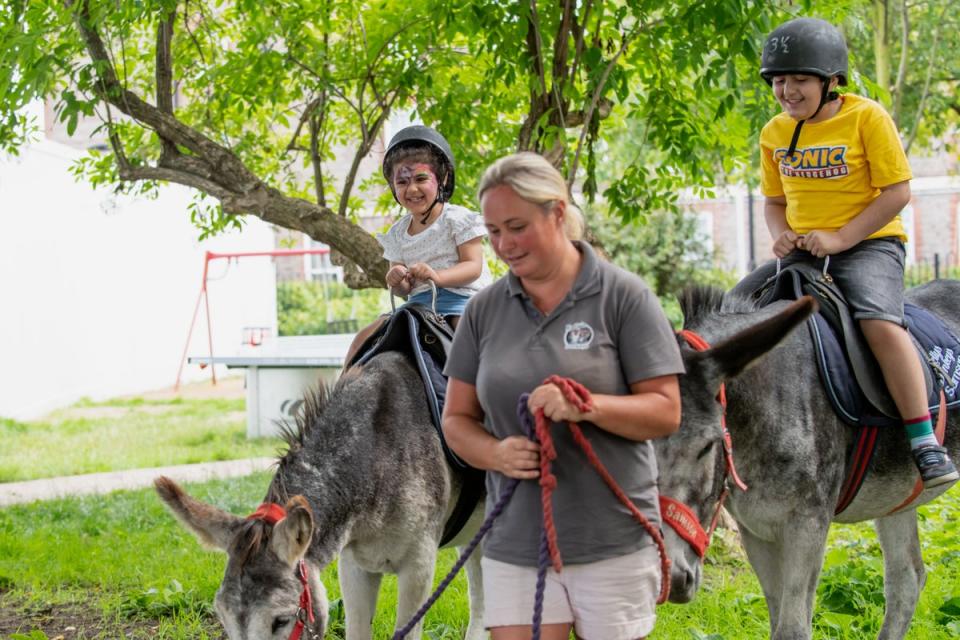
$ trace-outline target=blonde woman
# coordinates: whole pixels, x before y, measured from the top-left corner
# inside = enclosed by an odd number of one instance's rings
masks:
[[[653,291],[638,277],[598,259],[591,247],[581,239],[583,223],[577,208],[569,201],[566,184],[557,170],[537,154],[521,153],[498,160],[484,173],[479,190],[483,219],[494,251],[510,272],[472,298],[460,322],[445,372],[449,378],[443,425],[448,444],[469,464],[487,470],[488,512],[508,478],[525,479],[496,523],[483,544],[485,624],[494,640],[530,639],[540,535],[539,445],[523,436],[516,415],[516,402],[522,392],[531,392],[528,407],[532,413],[541,408],[551,421],[579,421],[595,451],[633,502],[655,526],[659,523],[656,462],[650,439],[672,433],[679,426],[680,404],[677,375],[684,371],[676,339]],[[564,562],[563,572],[548,571],[542,623],[543,640],[566,640],[572,628],[584,640],[632,640],[647,636],[653,628],[661,565],[653,542],[585,461],[565,427],[557,426],[552,431],[559,456],[553,467],[559,483],[553,495],[559,548]],[[583,383],[593,393],[594,409],[581,414],[554,385],[541,382],[554,373]]]

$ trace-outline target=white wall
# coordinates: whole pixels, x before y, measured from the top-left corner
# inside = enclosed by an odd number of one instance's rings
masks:
[[[273,249],[273,231],[259,219],[247,217],[244,230],[200,243],[186,213],[191,191],[177,186],[164,187],[158,200],[113,195],[107,188],[96,191],[74,179],[67,171],[80,152],[55,142],[41,141],[22,151],[20,157],[0,158],[0,416],[28,419],[86,396],[97,399],[171,386],[175,380],[201,282],[204,251],[263,251]],[[276,335],[275,271],[271,258],[247,258],[227,267],[225,260],[211,262],[209,290],[215,355],[231,355],[239,346],[243,326],[269,326]],[[205,313],[202,305],[188,354],[207,354]],[[209,372],[188,364],[183,371],[185,381],[209,377]]]

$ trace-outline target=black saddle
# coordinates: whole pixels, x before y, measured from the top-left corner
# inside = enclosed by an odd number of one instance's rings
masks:
[[[813,296],[820,304],[819,312],[807,321],[815,347],[820,374],[835,409],[848,423],[857,424],[867,416],[875,422],[901,423],[899,413],[888,391],[880,369],[843,294],[828,275],[811,265],[799,263],[790,265],[768,280],[754,295],[759,305],[763,306],[777,300],[794,300],[804,295]],[[945,342],[951,347],[956,340],[939,319],[921,308],[907,304],[905,310],[907,326],[922,362],[928,396],[932,401],[931,406],[938,404],[939,388],[934,391],[934,376],[941,378],[931,367],[928,346],[918,343],[916,325],[939,324],[945,334]]]
[[[380,353],[391,351],[405,354],[420,374],[434,426],[449,464],[461,476],[462,486],[457,503],[444,528],[441,545],[446,544],[463,528],[484,492],[485,473],[467,464],[448,447],[443,434],[441,422],[447,381],[442,372],[452,345],[453,330],[443,317],[425,305],[409,304],[397,308],[380,328],[363,343],[347,366],[361,365]]]
[[[810,265],[793,264],[773,276],[753,295],[761,306],[780,299],[792,300],[809,294],[819,302],[819,312],[807,320],[815,350],[815,357],[822,382],[835,412],[845,422],[856,429],[855,441],[849,452],[845,475],[834,514],[844,512],[856,498],[869,469],[877,443],[879,429],[903,423],[887,389],[879,368],[842,293],[828,276]],[[932,416],[960,405],[960,342],[940,319],[926,309],[907,303],[904,307],[905,324],[921,359],[927,390],[927,404]]]

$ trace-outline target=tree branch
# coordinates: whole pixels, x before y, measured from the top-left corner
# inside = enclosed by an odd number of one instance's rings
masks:
[[[571,128],[583,126],[587,121],[587,113],[582,110],[568,111],[565,123],[567,128]],[[598,115],[601,120],[607,118],[611,112],[613,107],[613,102],[607,98],[601,98],[597,106],[598,111]]]
[[[176,19],[176,11],[174,7],[158,25],[157,31],[155,75],[156,81],[156,100],[157,108],[160,112],[172,115],[174,112],[172,44],[174,24]],[[167,138],[161,138],[161,157],[159,163],[164,164],[168,157],[177,155],[178,151],[175,144]]]
[[[908,8],[904,2],[901,12],[901,49],[897,75],[893,89],[894,97],[894,101],[892,111],[892,116],[895,123],[899,126],[900,122],[901,110],[906,81],[907,65],[909,54],[909,33],[910,25]]]
[[[157,31],[155,76],[156,80],[156,101],[157,107],[161,112],[173,114],[173,88],[172,55],[171,51],[174,25],[176,17],[176,12],[172,11],[159,23]]]
[[[310,154],[313,171],[315,194],[317,203],[322,207],[326,207],[325,190],[322,169],[322,158],[320,152],[320,139],[323,129],[326,112],[326,108],[319,112],[319,116],[310,116]],[[325,98],[325,93],[320,97]]]
[[[308,65],[300,60],[288,51],[286,54],[286,58],[321,82],[325,82],[325,78],[323,76]]]
[[[354,155],[350,168],[345,176],[344,185],[338,207],[337,213],[341,216],[346,216],[349,203],[349,196],[352,190],[362,160],[369,154],[383,124],[389,116],[392,103],[392,97],[391,101],[384,105],[380,114],[374,119],[369,127],[364,126],[364,136]]]
[[[205,65],[207,64],[206,57],[199,41],[191,26],[189,10],[189,0],[186,0],[184,5],[183,20],[183,26],[184,30],[188,35],[198,54],[202,63]],[[201,6],[201,20],[202,18],[202,4]]]
[[[411,21],[402,25],[384,41],[378,49],[373,58],[367,66],[367,80],[372,83],[373,81],[373,72],[380,63],[389,45],[404,32],[419,22],[417,21]]]
[[[541,39],[537,16],[535,0],[530,0],[531,13],[527,23],[526,46],[527,51],[533,65],[533,69],[540,86],[539,94],[531,85],[530,92],[530,101],[527,115],[520,129],[518,136],[518,151],[530,150],[533,137],[533,129],[546,109],[547,92],[544,67],[542,57]]]
[[[623,37],[620,48],[611,59],[604,70],[595,88],[585,115],[574,157],[570,165],[567,178],[568,188],[572,188],[575,179],[581,153],[586,135],[590,127],[590,123],[594,112],[600,103],[602,93],[610,74],[620,57],[626,50],[632,39],[646,26],[638,25],[635,29]]]
[[[918,103],[916,114],[911,132],[904,146],[905,153],[908,153],[918,134],[923,120],[923,114],[932,79],[933,71],[936,66],[938,54],[940,29],[946,14],[946,10],[950,3],[946,3],[935,23],[930,52],[930,57],[927,66],[927,70],[923,88]]]
[[[573,23],[573,4],[571,0],[564,0],[562,16],[557,28],[554,43],[554,49],[552,69],[552,85],[551,90],[558,113],[559,122],[561,127],[566,127],[564,120],[565,119],[566,105],[562,97],[567,77],[567,62],[569,51],[569,39]]]
[[[530,19],[528,25],[527,41],[528,49],[533,59],[534,67],[538,79],[540,83],[541,95],[546,96],[547,92],[545,77],[545,66],[543,58],[543,52],[541,32],[536,4],[536,0],[530,0]]]
[[[134,182],[144,180],[159,180],[179,184],[197,189],[214,197],[223,202],[228,199],[238,198],[238,194],[231,192],[214,182],[203,178],[191,172],[183,171],[174,168],[133,165],[126,163],[118,163],[118,173],[121,180],[129,182]],[[235,213],[248,213],[250,209],[233,211]]]
[[[572,30],[575,41],[575,50],[573,63],[570,67],[569,74],[569,80],[571,83],[575,81],[579,68],[581,62],[585,44],[584,33],[587,28],[591,11],[593,4],[592,0],[585,0],[582,19],[577,22],[575,13],[573,17],[574,19]]]
[[[326,94],[324,89],[319,97],[313,99],[309,102],[300,116],[297,124],[288,144],[286,145],[285,150],[289,152],[298,148],[296,143],[302,131],[303,125],[307,123],[312,117],[315,110],[324,102]]]
[[[889,91],[889,58],[888,25],[888,7],[887,0],[873,0],[874,20],[875,73],[877,83],[882,90]]]
[[[121,86],[102,40],[91,20],[88,0],[64,0],[65,7],[75,10],[75,21],[83,38],[97,76],[102,98],[133,119],[154,131],[162,138],[184,147],[208,164],[212,175],[216,175],[218,184],[227,185],[230,190],[243,193],[252,191],[262,186],[261,182],[232,152],[211,140],[196,130],[182,123],[171,114],[163,112],[147,103],[134,93]]]
[[[364,230],[326,208],[302,199],[289,197],[259,180],[233,153],[177,119],[146,102],[119,83],[115,68],[107,55],[105,46],[91,18],[88,0],[64,0],[64,6],[73,12],[74,21],[84,42],[96,76],[96,91],[108,109],[112,105],[142,126],[190,151],[193,155],[180,154],[166,159],[164,166],[151,167],[133,164],[126,158],[116,130],[110,128],[110,141],[115,153],[119,179],[124,181],[159,180],[189,186],[218,199],[226,212],[237,215],[253,214],[269,223],[301,231],[341,252],[361,268],[351,278],[351,286],[382,287],[388,265],[376,240]]]

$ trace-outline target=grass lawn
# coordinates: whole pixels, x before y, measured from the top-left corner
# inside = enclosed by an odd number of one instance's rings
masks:
[[[0,509],[0,638],[40,640],[58,637],[84,639],[144,638],[199,639],[223,637],[209,606],[225,567],[222,554],[205,550],[173,520],[150,489],[93,497],[59,500]],[[693,604],[662,606],[652,639],[739,640],[767,638],[766,610],[757,581],[745,563],[732,532],[723,532],[709,552],[704,586]],[[882,569],[875,537],[868,526],[836,526],[819,591],[815,638],[848,639],[874,638],[879,628],[882,612]],[[960,637],[960,499],[955,492],[920,513],[925,560],[930,572],[908,639],[943,640]],[[265,491],[271,477],[264,473],[243,478],[189,485],[195,496],[240,515],[253,511]],[[465,580],[461,576],[427,617],[427,639],[461,638],[467,616]],[[375,638],[390,638],[396,583],[385,579],[375,626]],[[339,594],[334,565],[322,575],[335,608]],[[444,551],[438,569],[438,580],[455,560],[453,551]],[[342,628],[335,624],[327,638],[341,638]]]
[[[241,397],[201,398],[176,396],[168,398],[133,397],[102,402],[82,401],[36,421],[20,422],[0,417],[0,483],[68,475],[275,455],[281,443],[278,439],[247,440],[246,435],[245,400]]]
[[[154,638],[188,640],[224,638],[210,606],[224,569],[224,556],[204,549],[168,513],[150,489],[0,508],[0,640],[102,640]],[[30,424],[0,419],[0,478],[7,481],[89,472],[274,454],[279,441],[246,441],[242,398],[198,399],[130,398],[100,403],[83,402]],[[722,530],[708,553],[704,584],[693,604],[661,606],[652,640],[761,640],[768,637],[766,608],[757,580],[744,559],[735,535]],[[834,527],[819,590],[814,638],[857,640],[876,637],[883,616],[882,568],[878,544],[870,525]],[[960,637],[960,491],[955,490],[920,512],[920,526],[928,577],[908,640],[946,640]],[[241,516],[253,511],[265,493],[271,475],[262,473],[246,477],[188,485],[194,496]],[[462,574],[427,617],[425,639],[447,640],[461,637],[467,621],[466,585]],[[374,638],[390,638],[396,597],[396,580],[384,579]],[[333,609],[329,639],[342,638],[342,609],[338,608],[339,589],[334,564],[322,574]],[[442,552],[437,573],[438,581],[456,559],[453,550]]]

